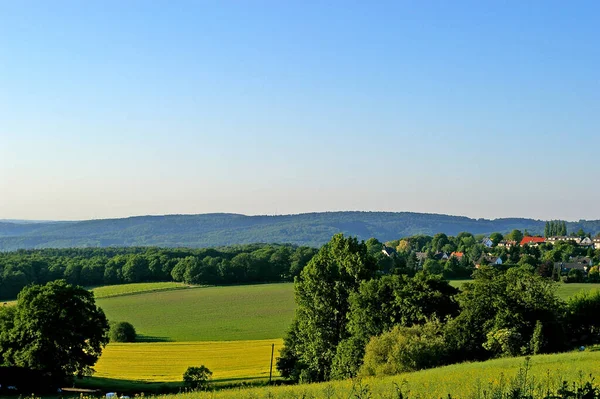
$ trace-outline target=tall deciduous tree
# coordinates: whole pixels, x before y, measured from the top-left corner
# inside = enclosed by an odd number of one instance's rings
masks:
[[[278,368],[284,376],[309,381],[320,381],[329,379],[333,360],[339,343],[349,336],[346,326],[350,294],[357,290],[361,282],[374,277],[377,269],[374,259],[369,254],[365,244],[352,237],[345,237],[341,234],[337,234],[324,246],[308,264],[296,280],[295,289],[297,308],[294,322],[285,342],[285,347],[278,362]]]
[[[0,323],[0,351],[4,365],[22,367],[49,373],[54,381],[66,382],[76,375],[81,376],[90,374],[94,365],[108,341],[107,333],[109,326],[103,311],[96,306],[93,294],[83,288],[71,285],[61,279],[44,285],[34,285],[26,287],[19,295],[17,304],[13,310],[3,312]]]

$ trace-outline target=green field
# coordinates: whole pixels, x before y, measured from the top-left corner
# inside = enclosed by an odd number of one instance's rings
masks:
[[[492,386],[499,386],[501,382],[514,377],[525,362],[525,358],[504,358],[478,363],[466,363],[381,378],[368,378],[361,380],[347,380],[316,384],[239,389],[181,394],[167,397],[171,399],[198,399],[303,398],[396,398],[396,387],[400,386],[409,398],[447,398],[449,393],[453,398],[466,398],[473,397],[475,393],[487,390]],[[596,375],[600,370],[600,352],[575,352],[555,355],[540,355],[532,357],[528,374],[529,380],[535,388],[536,397],[542,397],[548,388],[556,389],[564,379],[573,382],[580,381],[581,376]],[[361,388],[362,394],[357,394]]]
[[[577,293],[583,291],[589,291],[595,289],[600,289],[600,283],[571,283],[567,284],[563,283],[559,283],[557,286],[557,290],[556,292],[559,297],[565,300]],[[451,280],[450,283],[453,286],[459,288],[465,283],[472,280]]]
[[[111,321],[127,321],[133,324],[141,338],[146,341],[222,341],[271,339],[283,337],[292,320],[295,307],[292,283],[199,288],[163,291],[98,299],[98,303]]]
[[[295,307],[292,283],[239,286],[190,288],[179,283],[148,283],[95,288],[95,291],[106,297],[98,299],[98,303],[105,311],[110,321],[130,321],[136,328],[142,339],[148,341],[221,341],[282,338],[292,319]],[[600,289],[600,284],[558,284],[557,294],[564,299],[582,290]],[[469,280],[452,280],[451,285],[459,287]]]
[[[135,326],[143,341],[159,341],[130,344],[108,344],[96,367],[97,373],[85,385],[100,387],[127,387],[146,390],[162,382],[172,384],[180,380],[187,366],[204,364],[213,371],[215,381],[220,382],[263,380],[267,377],[271,342],[276,344],[276,357],[284,335],[293,317],[295,307],[292,283],[240,286],[189,288],[177,283],[150,283],[96,288],[106,297],[97,299],[111,321],[130,321]],[[506,359],[480,364],[453,366],[444,369],[457,378],[464,371],[485,378],[480,372],[487,370],[492,373],[517,369],[520,363]],[[600,373],[600,353],[579,353],[545,358],[536,356],[536,362],[547,365],[547,369],[564,366],[552,359],[564,359],[559,356],[570,356],[583,362],[581,367],[591,367]],[[600,284],[559,284],[557,294],[565,298],[583,289],[599,288]],[[423,388],[421,384],[439,371],[431,370],[408,375],[420,392]],[[391,389],[393,380],[397,382],[399,376],[388,380],[373,380],[369,384],[380,390]],[[335,389],[349,394],[351,387],[348,383],[334,383]],[[291,388],[273,388],[274,397],[285,397]],[[447,390],[449,385],[438,382],[435,392]],[[456,280],[451,284],[459,287],[467,280]],[[316,390],[311,386],[309,393],[318,394]],[[259,390],[261,396],[268,394]]]
[[[104,286],[93,288],[91,290],[94,294],[96,299],[106,298],[118,296],[137,294],[151,292],[176,290],[180,289],[193,288],[195,287],[182,283],[174,282],[158,282],[156,283],[139,283]]]

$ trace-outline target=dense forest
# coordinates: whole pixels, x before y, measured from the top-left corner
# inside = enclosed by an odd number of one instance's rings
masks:
[[[175,215],[167,216],[144,216],[119,219],[93,220],[77,222],[31,223],[0,222],[0,252],[20,249],[89,247],[136,246],[183,247],[199,248],[256,243],[286,243],[318,247],[325,243],[335,234],[340,232],[364,240],[374,236],[382,242],[418,234],[433,235],[440,232],[449,235],[456,235],[464,230],[474,234],[507,233],[513,229],[526,230],[533,234],[540,234],[544,232],[546,222],[532,219],[513,218],[489,220],[445,215],[402,212],[329,212],[292,215],[270,216],[249,216],[234,214]],[[576,231],[580,228],[593,234],[600,232],[600,220],[572,222],[565,224],[569,231]]]
[[[105,285],[153,281],[178,281],[194,284],[222,285],[282,281],[291,281],[302,269],[317,251],[313,248],[283,245],[253,244],[220,248],[195,249],[131,248],[101,248],[22,250],[16,252],[0,253],[0,299],[14,299],[24,286],[32,283],[40,284],[64,278],[68,283],[86,286]]]

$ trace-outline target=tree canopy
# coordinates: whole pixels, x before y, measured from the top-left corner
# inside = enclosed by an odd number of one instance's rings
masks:
[[[43,285],[32,285],[27,287],[19,294],[17,306],[3,308],[0,312],[0,351],[2,364],[6,366],[16,366],[48,373],[54,381],[67,381],[76,376],[89,375],[103,348],[108,342],[107,332],[109,327],[107,320],[102,310],[96,306],[93,294],[83,288],[71,285],[62,279]]]

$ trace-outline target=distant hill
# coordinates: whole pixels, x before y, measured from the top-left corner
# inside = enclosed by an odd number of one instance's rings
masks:
[[[20,249],[45,248],[126,246],[207,247],[260,242],[273,243],[291,243],[300,245],[319,246],[328,241],[334,233],[342,232],[363,239],[375,237],[384,242],[415,234],[433,234],[441,232],[451,235],[466,231],[476,234],[485,234],[493,232],[508,232],[515,228],[535,233],[542,233],[545,221],[520,218],[510,218],[489,220],[445,215],[402,212],[326,212],[276,216],[248,216],[237,214],[212,214],[190,215],[148,216],[72,222],[57,222],[22,223],[0,222],[0,251]],[[582,228],[587,232],[600,233],[600,220],[572,222],[567,223],[569,232]]]

